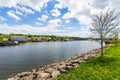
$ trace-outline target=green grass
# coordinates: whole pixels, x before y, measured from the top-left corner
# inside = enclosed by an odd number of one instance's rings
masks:
[[[97,58],[93,58],[89,60],[85,63],[80,64],[80,66],[66,73],[64,73],[53,79],[54,80],[120,80],[120,45],[115,45],[117,46],[113,46],[108,49],[104,52],[104,56],[103,58],[99,57],[101,55],[97,55],[99,56]]]

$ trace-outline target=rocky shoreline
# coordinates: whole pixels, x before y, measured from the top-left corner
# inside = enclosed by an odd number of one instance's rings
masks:
[[[79,66],[79,64],[85,62],[89,59],[96,56],[98,52],[99,54],[100,52],[100,48],[96,49],[95,49],[86,53],[79,55],[76,56],[60,62],[51,64],[49,65],[47,65],[41,68],[37,69],[33,69],[32,72],[25,72],[19,73],[15,76],[7,79],[8,80],[49,80],[61,74],[62,73],[68,72],[70,70]]]

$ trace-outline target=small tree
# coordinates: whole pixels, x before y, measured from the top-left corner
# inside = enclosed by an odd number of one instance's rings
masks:
[[[99,39],[100,37],[101,43],[100,41],[101,45],[101,56],[103,56],[103,44],[106,37],[107,39],[107,37],[110,33],[110,32],[114,31],[117,27],[119,23],[117,20],[117,19],[119,15],[114,15],[114,10],[107,10],[107,11],[103,13],[102,12],[99,14],[94,16],[96,17],[92,18],[92,22],[91,25],[92,23],[92,28],[90,28],[90,31],[94,33],[96,36],[96,33]]]

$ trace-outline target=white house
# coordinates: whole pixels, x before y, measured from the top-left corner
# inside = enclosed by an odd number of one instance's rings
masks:
[[[11,38],[11,42],[12,41],[24,42],[28,39],[27,38],[26,36],[12,36]]]

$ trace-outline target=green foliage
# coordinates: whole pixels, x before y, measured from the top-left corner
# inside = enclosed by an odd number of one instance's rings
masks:
[[[80,64],[80,66],[72,70],[67,73],[64,73],[57,77],[58,78],[52,79],[55,80],[120,80],[120,44],[118,45],[116,45],[111,47],[104,52],[104,57],[100,57],[100,55],[97,56],[99,57],[93,58],[89,60],[85,63]]]
[[[1,34],[0,37],[0,42],[8,42],[9,40],[9,35],[7,34]]]
[[[27,41],[30,42],[35,42],[48,41],[64,41],[73,40],[72,37],[66,36],[61,36],[47,35],[40,35],[26,34],[16,34],[10,33],[12,34],[0,34],[0,42],[4,42],[5,40],[5,42],[10,41],[12,35],[13,36],[27,36],[28,37]],[[45,38],[40,40],[41,39],[38,39],[41,37],[41,38]]]
[[[26,34],[16,34],[10,33],[12,34],[1,34],[0,37],[0,42],[2,42],[7,41],[5,42],[10,41],[12,35],[13,36],[27,36],[28,38],[27,37],[27,42],[39,42],[44,41],[42,42],[55,41],[64,41],[77,40],[87,40],[88,38],[72,37],[66,36],[62,36],[48,35],[40,35]],[[38,39],[41,37],[42,38],[43,36],[44,39]],[[3,41],[3,39],[4,39],[4,40]]]

